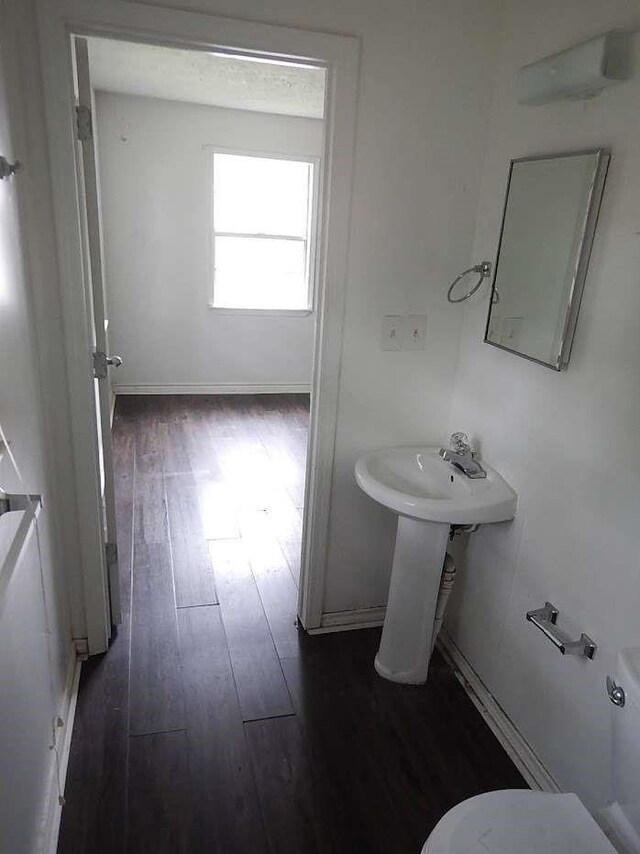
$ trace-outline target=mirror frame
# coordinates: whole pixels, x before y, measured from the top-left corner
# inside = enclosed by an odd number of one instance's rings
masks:
[[[561,371],[569,362],[588,267],[606,178],[610,160],[610,151],[605,148],[598,148],[515,158],[510,163],[499,237],[484,338],[484,342],[493,346],[554,370]],[[572,279],[562,323],[563,329],[555,362],[547,362],[490,340],[488,336],[502,246],[511,183],[514,165],[525,162],[579,156],[597,155],[596,165],[583,220],[579,251],[576,256]]]

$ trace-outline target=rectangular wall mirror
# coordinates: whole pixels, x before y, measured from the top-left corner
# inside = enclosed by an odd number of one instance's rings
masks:
[[[596,223],[610,155],[602,149],[588,151],[520,158],[511,161],[497,258],[485,335],[486,342],[558,370],[568,363]]]

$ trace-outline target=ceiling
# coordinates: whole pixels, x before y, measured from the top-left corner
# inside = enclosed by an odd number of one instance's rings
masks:
[[[229,108],[307,117],[323,119],[325,74],[324,69],[215,54],[199,50],[190,50],[92,37],[88,39],[92,82],[96,90],[115,92]]]

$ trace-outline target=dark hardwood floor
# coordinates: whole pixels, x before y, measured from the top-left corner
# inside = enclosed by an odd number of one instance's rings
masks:
[[[365,630],[310,637],[295,626],[309,398],[301,395],[237,396],[120,397],[115,411],[114,444],[124,619],[107,654],[88,660],[83,667],[62,818],[58,854],[200,854],[416,854],[438,819],[456,802],[485,790],[526,785],[443,660],[436,652],[426,687],[410,688],[384,682],[372,668],[380,630]]]

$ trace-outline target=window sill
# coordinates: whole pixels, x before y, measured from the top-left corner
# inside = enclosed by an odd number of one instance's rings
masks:
[[[306,309],[259,309],[241,308],[223,307],[208,303],[209,309],[216,314],[225,315],[250,316],[267,316],[274,317],[278,316],[295,317],[301,317],[310,315],[314,313],[314,309],[310,308]]]

